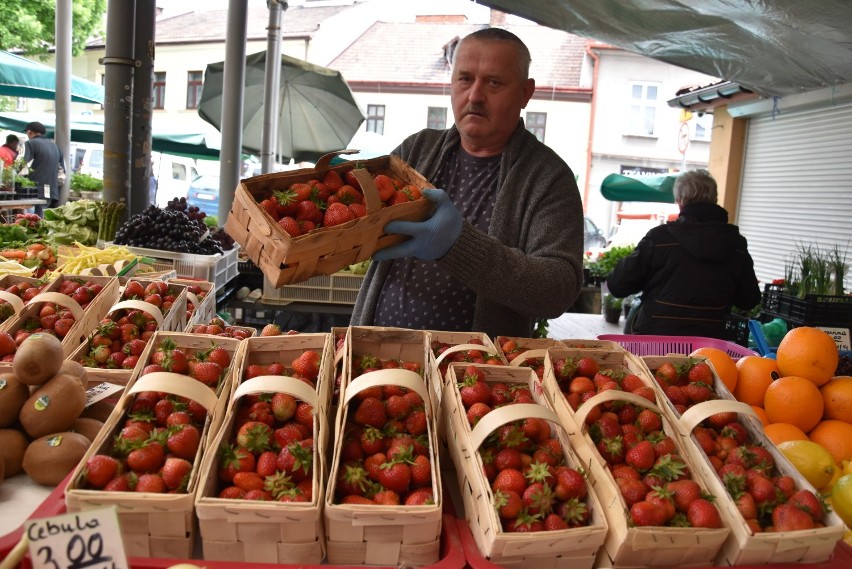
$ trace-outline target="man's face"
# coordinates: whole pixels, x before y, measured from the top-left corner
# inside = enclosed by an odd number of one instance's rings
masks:
[[[15,140],[9,142],[9,146],[13,151],[17,151],[19,146],[19,141]]]
[[[534,80],[521,78],[518,51],[510,43],[473,40],[465,40],[460,45],[453,65],[451,99],[456,125],[461,134],[462,144],[466,151],[476,156],[492,156],[500,153],[516,128],[521,109],[525,107],[533,93],[535,87]]]

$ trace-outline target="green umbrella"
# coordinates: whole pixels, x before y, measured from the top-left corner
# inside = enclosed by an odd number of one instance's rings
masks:
[[[347,83],[339,72],[294,58],[282,54],[278,104],[279,126],[277,136],[276,155],[287,158],[292,158],[297,161],[315,161],[326,153],[345,148],[363,121],[364,117]],[[242,144],[244,151],[260,154],[262,148],[264,88],[265,82],[266,51],[246,56]],[[217,128],[221,129],[221,121],[224,61],[207,65],[198,113],[205,120]]]
[[[637,178],[616,174],[609,174],[603,181],[601,185],[601,193],[607,200],[627,202],[631,201],[642,202],[675,203],[673,192],[674,181],[678,175],[643,176]]]
[[[54,100],[55,96],[56,70],[43,64],[0,50],[0,95],[28,98],[34,98]],[[102,104],[104,100],[104,88],[97,84],[78,77],[71,77],[71,102]]]
[[[159,152],[190,157],[197,159],[219,159],[219,140],[209,140],[206,135],[199,133],[174,133],[154,132],[152,136],[152,149]],[[75,117],[70,124],[72,142],[103,143],[103,134],[104,126],[99,117]],[[0,113],[0,129],[22,132],[28,123],[36,120],[44,124],[49,138],[53,136],[55,126],[53,115],[36,116],[31,113]]]

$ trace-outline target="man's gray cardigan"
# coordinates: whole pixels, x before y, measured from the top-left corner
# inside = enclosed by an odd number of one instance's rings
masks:
[[[532,337],[536,318],[556,318],[568,310],[577,298],[582,282],[582,262],[584,231],[582,203],[573,172],[558,155],[528,132],[520,120],[502,155],[497,194],[488,233],[481,232],[465,221],[459,238],[444,258],[437,261],[439,268],[458,278],[476,294],[473,330],[496,336]],[[436,179],[450,151],[460,144],[460,135],[454,126],[447,130],[423,130],[405,140],[394,152],[429,180]],[[351,321],[351,325],[372,325],[380,293],[392,260],[372,264],[358,295]]]

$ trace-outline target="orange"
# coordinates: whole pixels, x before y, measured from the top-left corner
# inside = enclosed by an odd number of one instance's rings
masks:
[[[816,328],[803,326],[791,329],[783,338],[778,346],[776,357],[781,376],[796,376],[803,377],[811,381],[817,386],[821,386],[829,381],[835,372],[839,361],[839,355],[837,347],[832,337],[823,331]]]
[[[797,376],[786,376],[772,382],[766,391],[764,406],[770,423],[787,422],[807,433],[821,421],[824,407],[821,393],[814,383],[805,378]]]
[[[830,380],[820,388],[824,400],[825,408],[825,418],[841,420],[852,424],[852,377],[846,376],[837,376]]]
[[[807,435],[802,430],[795,426],[787,423],[772,423],[764,427],[766,436],[776,445],[784,441],[797,440],[809,440]]]
[[[770,423],[765,410],[761,407],[755,405],[751,405],[751,407],[755,412],[758,418],[764,426],[764,427]]]
[[[817,424],[808,434],[809,439],[817,443],[829,451],[836,463],[841,463],[846,460],[852,460],[852,424],[843,421],[835,420],[826,420]]]
[[[690,354],[690,357],[704,357],[711,363],[717,374],[730,392],[734,392],[737,382],[737,372],[736,363],[726,351],[717,348],[703,347],[695,350]]]
[[[733,393],[737,400],[753,405],[759,406],[763,405],[766,390],[774,379],[781,376],[776,360],[757,356],[746,356],[736,362],[738,377],[735,389]]]

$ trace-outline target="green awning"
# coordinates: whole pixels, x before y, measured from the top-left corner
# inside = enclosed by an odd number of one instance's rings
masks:
[[[601,194],[608,200],[626,202],[642,202],[675,203],[673,192],[674,181],[678,175],[669,175],[633,177],[617,174],[609,174],[603,181],[601,185]]]
[[[204,133],[173,133],[153,132],[152,137],[152,147],[154,151],[198,159],[219,160],[219,150],[220,142],[216,140],[210,140]],[[71,141],[86,143],[103,143],[103,134],[104,126],[99,117],[76,117],[70,122],[71,136]],[[46,128],[48,137],[53,137],[55,123],[53,115],[35,115],[31,113],[13,113],[0,113],[0,128],[17,132],[24,132],[24,128],[29,122],[36,121],[42,122]]]
[[[43,64],[0,50],[0,95],[16,97],[46,99],[55,100],[56,76],[55,69]],[[104,100],[104,88],[100,85],[78,77],[71,77],[71,102],[102,104]]]

